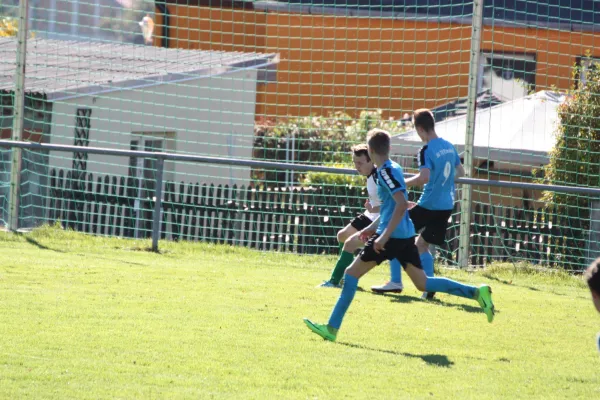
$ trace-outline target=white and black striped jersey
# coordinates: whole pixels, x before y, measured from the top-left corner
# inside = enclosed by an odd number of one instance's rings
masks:
[[[381,201],[378,194],[377,175],[377,169],[374,167],[371,173],[367,178],[367,190],[369,198],[369,202],[372,207],[377,207],[381,205]],[[373,213],[365,209],[364,215],[373,221],[378,217],[379,217],[379,213]]]

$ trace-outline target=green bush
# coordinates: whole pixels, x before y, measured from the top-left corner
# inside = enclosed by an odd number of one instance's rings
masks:
[[[283,119],[275,122],[262,122],[256,125],[253,152],[254,159],[273,161],[286,162],[286,152],[289,158],[293,152],[295,163],[323,165],[330,164],[349,164],[351,160],[350,150],[352,145],[365,141],[367,132],[371,129],[376,128],[385,129],[394,135],[406,131],[408,127],[401,121],[382,119],[382,109],[373,111],[362,111],[358,120],[342,112],[331,113],[328,117],[320,116],[313,116]],[[285,181],[286,171],[275,171],[255,170],[252,177],[263,182],[275,182],[280,183]],[[294,173],[294,183],[302,183],[306,178],[304,174]]]
[[[590,68],[585,71],[586,83],[572,88],[566,102],[561,105],[558,110],[560,124],[558,126],[555,145],[550,154],[550,162],[544,169],[545,180],[552,184],[586,187],[600,187],[600,68]],[[549,191],[544,193],[543,199],[548,207],[556,207],[559,217],[567,217],[572,231],[568,238],[568,245],[569,253],[564,260],[571,267],[582,266],[585,262],[585,232],[589,229],[590,203],[590,197],[574,194],[558,193]],[[573,69],[573,78],[576,83],[582,72],[582,67],[576,65]]]
[[[364,176],[326,173],[320,172],[307,172],[300,183],[304,186],[334,186],[339,187],[343,186],[354,187],[364,187],[366,184],[366,179]],[[352,168],[352,166],[336,164],[331,166],[339,168]]]

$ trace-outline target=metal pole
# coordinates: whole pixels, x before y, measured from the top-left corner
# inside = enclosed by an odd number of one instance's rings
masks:
[[[467,106],[467,123],[465,137],[464,160],[464,167],[466,172],[466,176],[470,178],[473,168],[473,151],[476,110],[477,89],[480,52],[481,35],[483,22],[483,0],[474,0],[473,7],[470,62],[469,73],[468,101]],[[468,267],[469,257],[471,214],[472,190],[471,185],[462,185],[460,230],[459,243],[459,267],[464,268]]]
[[[161,152],[139,151],[65,145],[48,144],[7,140],[0,140],[0,147],[29,149],[42,151],[73,152],[84,152],[90,154],[97,154],[117,156],[153,158],[161,158],[165,160],[200,163],[218,165],[233,165],[239,167],[245,166],[266,169],[288,169],[292,168],[296,171],[308,171],[350,175],[355,175],[359,173],[354,169],[317,166],[318,165],[296,164],[291,165],[279,162],[201,156]],[[595,196],[600,196],[600,188],[557,185],[531,183],[470,178],[458,178],[455,183],[476,186],[513,188],[545,191],[547,190],[559,193],[571,193]],[[407,173],[406,178],[415,176]]]
[[[291,164],[294,164],[295,156],[295,136],[296,130],[292,130],[291,155]],[[292,187],[294,186],[294,170],[292,169],[291,168],[290,173],[291,177],[289,186]]]
[[[17,56],[15,72],[15,86],[13,108],[13,122],[11,138],[14,141],[22,141],[23,134],[24,106],[25,95],[24,91],[25,85],[24,86],[26,67],[26,50],[28,27],[28,0],[20,0],[19,7],[19,17],[17,39]],[[20,185],[22,158],[22,149],[14,146],[11,153],[11,175],[9,201],[9,216],[8,226],[10,230],[14,231],[18,230],[19,214]]]
[[[152,233],[152,251],[157,252],[158,250],[158,241],[160,236],[161,228],[162,193],[163,178],[164,160],[161,156],[157,160],[156,182],[155,195],[155,203],[153,216]]]
[[[285,154],[286,156],[286,160],[285,158],[286,163],[289,163],[289,141],[290,143],[289,137],[286,136],[285,140],[286,144],[286,150]],[[289,172],[287,169],[285,172],[285,187],[289,187]]]

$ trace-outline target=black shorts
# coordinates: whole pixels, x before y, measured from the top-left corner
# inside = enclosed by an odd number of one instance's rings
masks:
[[[359,255],[360,259],[365,262],[375,261],[378,265],[384,261],[387,260],[397,259],[406,270],[408,264],[411,264],[418,268],[422,268],[419,253],[415,243],[415,238],[400,239],[390,238],[386,244],[384,250],[379,253],[376,253],[373,248],[374,241],[381,235],[375,234],[369,238],[369,239],[365,246]]]
[[[409,215],[414,225],[416,232],[420,233],[424,240],[428,243],[440,246],[445,243],[445,238],[449,220],[453,210],[430,210],[417,205],[409,210]]]
[[[358,231],[361,231],[370,225],[373,221],[365,215],[361,214],[354,218],[350,224],[350,225]]]

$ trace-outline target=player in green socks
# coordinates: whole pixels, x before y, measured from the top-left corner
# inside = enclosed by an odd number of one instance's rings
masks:
[[[464,284],[445,278],[428,277],[423,271],[418,249],[415,244],[415,228],[407,212],[408,204],[402,167],[389,159],[390,147],[390,135],[386,131],[375,129],[370,131],[367,140],[369,155],[377,166],[378,193],[381,200],[381,210],[376,231],[368,240],[366,245],[359,255],[346,270],[343,287],[337,302],[334,307],[327,324],[319,324],[304,318],[305,325],[315,333],[327,340],[335,341],[343,319],[355,295],[359,279],[384,260],[398,259],[418,290],[425,292],[442,292],[476,300],[486,314],[488,322],[492,322],[494,317],[494,307],[491,296],[491,288],[487,285],[473,286]]]
[[[366,187],[369,197],[365,204],[365,211],[337,233],[337,238],[340,244],[341,250],[339,257],[331,273],[330,279],[324,282],[317,287],[333,287],[340,288],[340,282],[347,267],[354,261],[354,252],[365,245],[359,238],[359,233],[379,217],[380,205],[380,200],[377,191],[377,183],[376,181],[377,171],[368,153],[367,144],[360,144],[351,148],[354,166],[360,175],[367,177]],[[390,261],[391,280],[385,286],[386,291],[398,293],[402,292],[403,288],[401,277],[401,268],[397,260]]]

